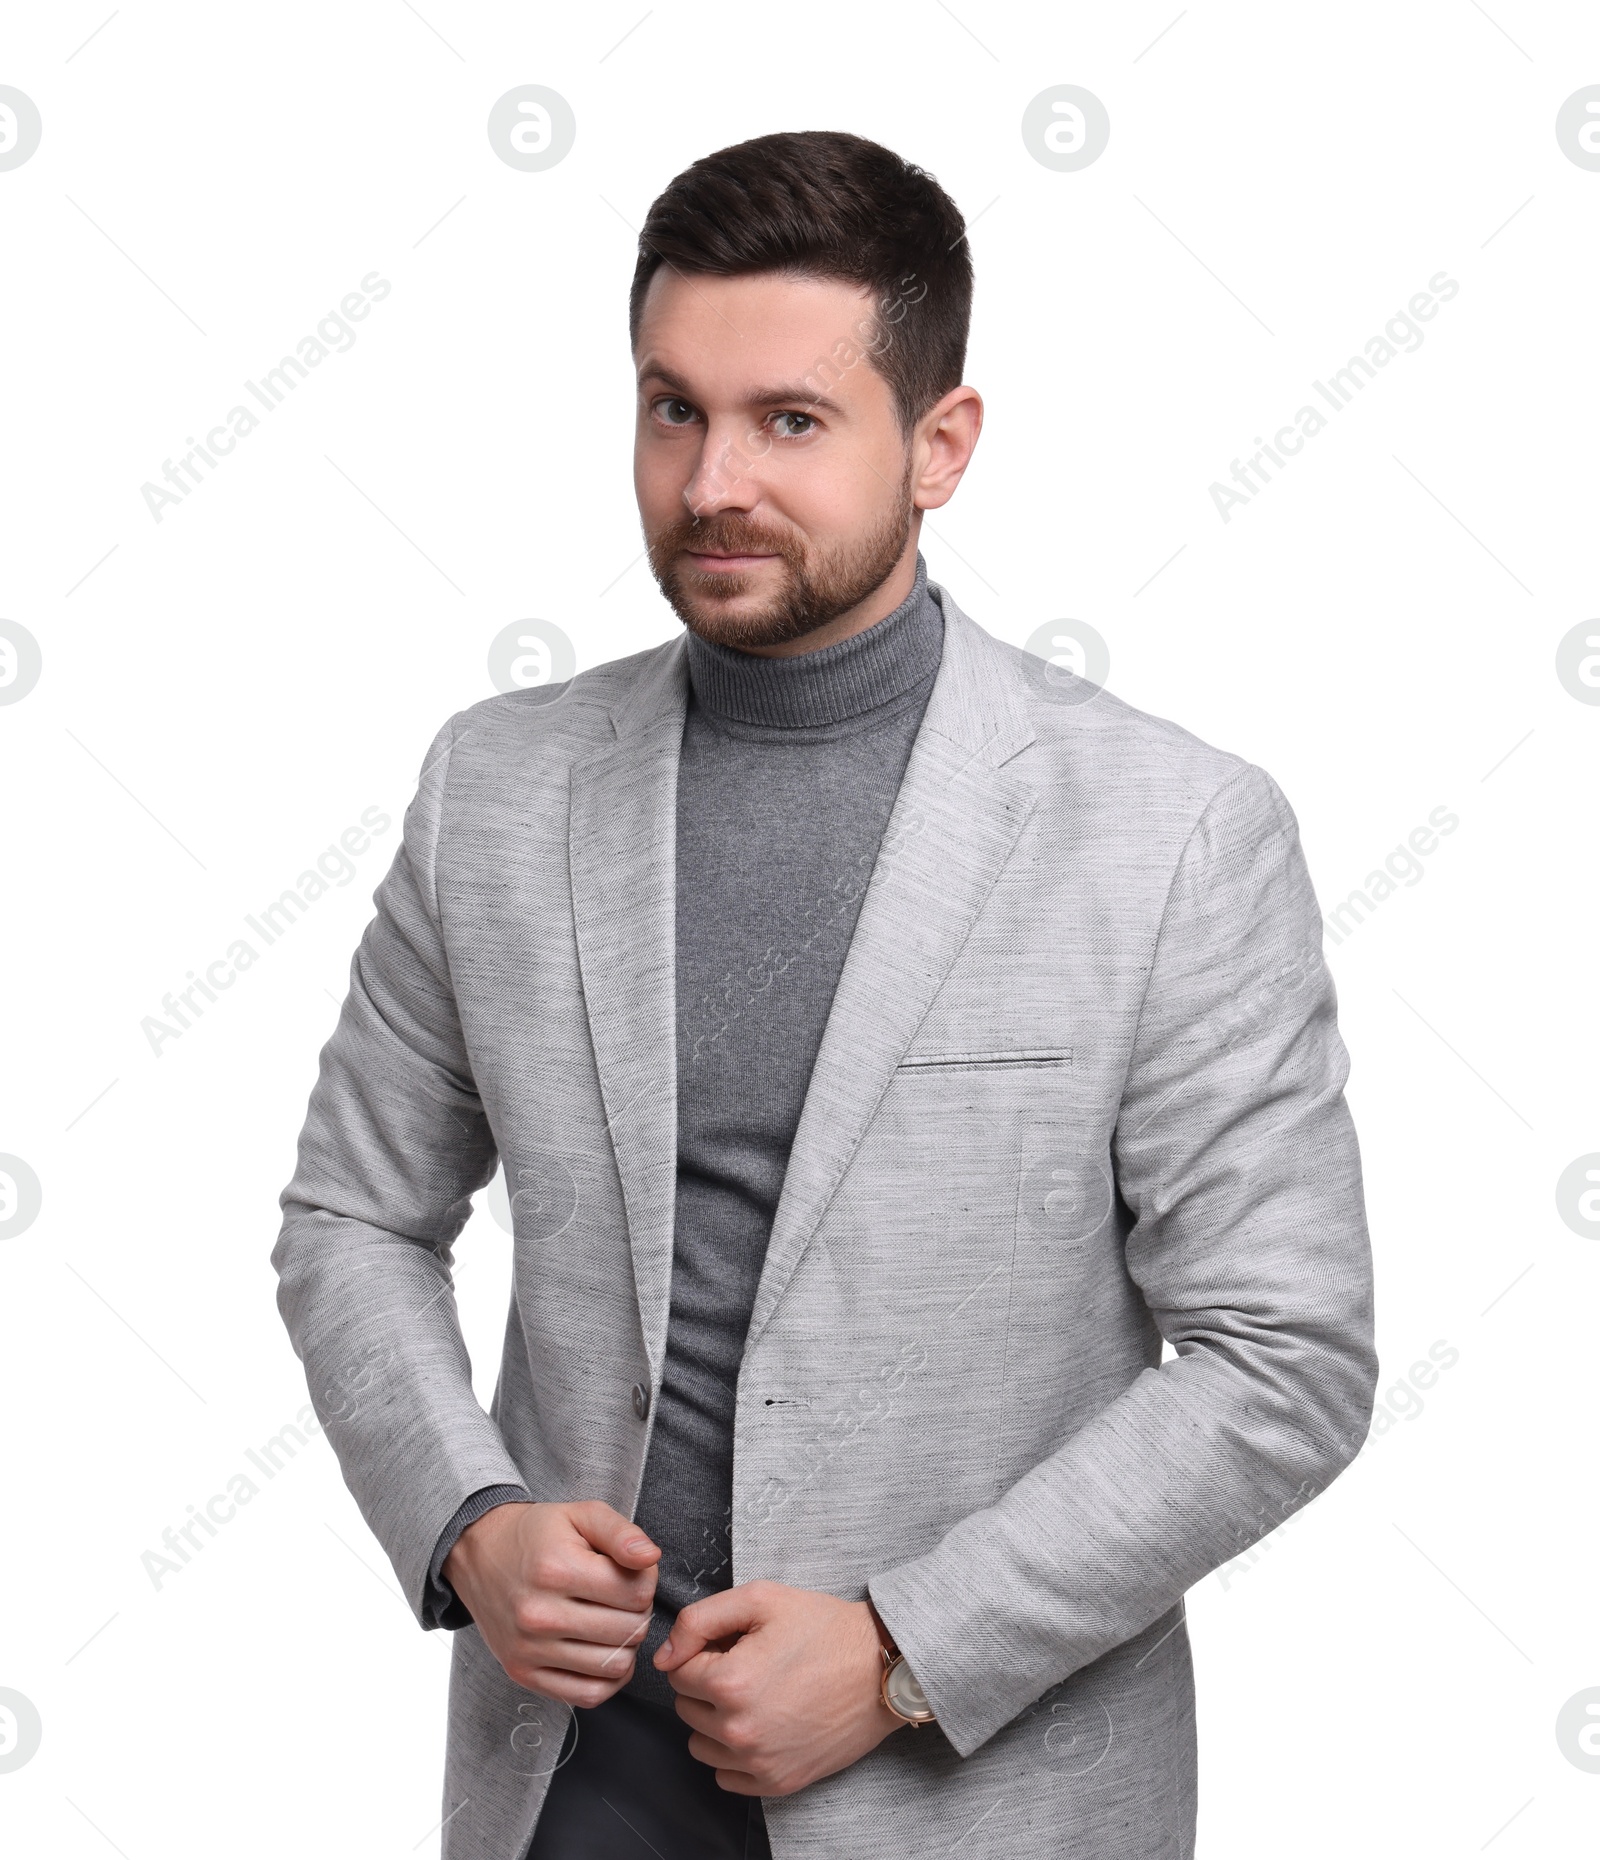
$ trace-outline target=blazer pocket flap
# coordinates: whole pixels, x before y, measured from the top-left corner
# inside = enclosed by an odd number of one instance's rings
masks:
[[[1027,1069],[1069,1066],[1072,1061],[1072,1048],[1054,1048],[1022,1049],[1000,1052],[987,1051],[934,1053],[906,1055],[897,1070],[944,1069]]]

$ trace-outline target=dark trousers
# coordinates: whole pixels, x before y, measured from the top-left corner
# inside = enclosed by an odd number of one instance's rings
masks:
[[[732,1794],[718,1787],[713,1770],[689,1755],[690,1727],[671,1709],[620,1692],[597,1708],[576,1710],[525,1860],[648,1860],[652,1853],[660,1860],[772,1860],[760,1798]]]

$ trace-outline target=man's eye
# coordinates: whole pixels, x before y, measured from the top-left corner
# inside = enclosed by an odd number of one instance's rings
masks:
[[[772,416],[772,420],[779,437],[794,438],[806,436],[816,424],[813,416],[799,412],[785,411]],[[792,423],[804,423],[797,426]]]
[[[694,416],[694,409],[684,400],[674,397],[662,398],[654,403],[654,409],[658,416],[668,425],[679,425],[688,423]]]

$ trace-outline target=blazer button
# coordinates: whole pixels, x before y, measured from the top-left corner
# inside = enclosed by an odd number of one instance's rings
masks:
[[[644,1421],[648,1415],[650,1404],[650,1393],[643,1385],[635,1383],[631,1392],[633,1410],[640,1421]]]

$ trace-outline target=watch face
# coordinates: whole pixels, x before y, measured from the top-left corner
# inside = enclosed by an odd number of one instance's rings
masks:
[[[925,1695],[903,1658],[896,1661],[888,1674],[885,1688],[893,1708],[908,1718],[932,1717],[931,1707]]]

